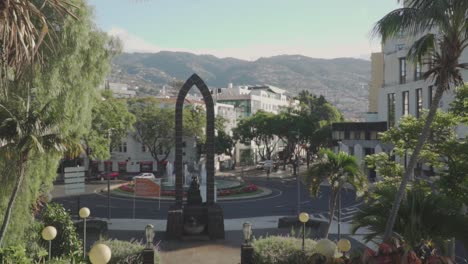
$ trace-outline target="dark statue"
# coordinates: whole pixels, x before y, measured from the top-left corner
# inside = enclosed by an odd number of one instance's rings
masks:
[[[190,186],[188,190],[187,199],[187,204],[190,205],[201,205],[202,203],[202,197],[201,197],[199,188],[200,186],[198,177],[194,175],[193,177],[192,175],[192,180]]]

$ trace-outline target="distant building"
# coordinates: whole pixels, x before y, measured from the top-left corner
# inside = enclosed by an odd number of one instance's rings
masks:
[[[132,98],[136,96],[136,92],[133,90],[129,90],[127,84],[119,83],[115,83],[107,82],[105,89],[112,91],[113,94],[115,98]]]
[[[233,106],[235,110],[237,122],[243,118],[250,117],[260,110],[277,114],[283,109],[290,107],[299,107],[299,102],[291,97],[286,90],[270,85],[257,85],[235,86],[229,84],[227,88],[216,88],[212,89],[212,96],[217,103],[220,103]],[[248,156],[252,157],[254,162],[259,161],[258,149],[263,146],[257,146],[253,141],[249,144],[237,143],[235,148],[236,150],[235,156],[237,161],[241,161],[241,156]],[[276,152],[281,151],[284,146],[280,143],[276,145]]]

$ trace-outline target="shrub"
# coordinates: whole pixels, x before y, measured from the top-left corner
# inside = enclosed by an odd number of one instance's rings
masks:
[[[305,240],[305,251],[302,253],[302,239],[299,239],[291,237],[271,236],[265,238],[261,238],[253,241],[254,253],[254,263],[263,264],[285,264],[294,263],[299,264],[312,263],[312,257],[316,243],[314,240],[308,239]]]
[[[0,248],[0,263],[5,264],[29,264],[33,262],[34,261],[27,256],[25,248],[21,246],[11,246],[4,248]]]
[[[109,264],[137,264],[142,263],[142,253],[145,248],[143,244],[135,240],[131,241],[126,241],[111,239],[112,240],[107,240],[96,242],[97,243],[102,243],[107,245],[111,250],[112,255]],[[155,264],[159,264],[159,255],[157,250],[155,248]]]
[[[64,209],[62,205],[55,203],[49,203],[45,208],[42,215],[42,221],[44,226],[54,226],[57,230],[57,236],[52,242],[52,257],[60,257],[65,256],[73,258],[78,259],[82,257],[82,243],[77,233],[74,225],[69,213]],[[44,240],[44,246],[46,246],[45,242]]]

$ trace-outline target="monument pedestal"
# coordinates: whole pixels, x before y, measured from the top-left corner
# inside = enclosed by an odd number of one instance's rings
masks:
[[[207,205],[207,210],[208,222],[207,229],[209,237],[214,240],[217,239],[223,239],[225,238],[224,227],[224,217],[222,207],[217,204],[213,203],[215,204]]]
[[[224,217],[222,208],[217,204],[212,204],[210,205],[205,204],[201,205],[184,205],[183,209],[180,209],[174,206],[168,211],[168,215],[166,233],[166,239],[171,240],[180,240],[193,235],[187,233],[184,226],[189,220],[192,217],[196,219],[198,223],[204,225],[205,228],[201,234],[197,234],[198,236],[205,235],[213,240],[223,239],[225,238],[224,227]]]
[[[184,225],[183,216],[183,212],[181,207],[177,205],[174,205],[169,208],[167,220],[166,233],[166,239],[171,240],[178,240],[182,239],[183,231],[183,223]]]

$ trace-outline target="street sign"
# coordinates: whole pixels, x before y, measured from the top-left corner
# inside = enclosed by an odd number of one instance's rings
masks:
[[[85,174],[84,167],[66,167],[64,171],[64,180],[65,194],[69,195],[72,194],[77,194],[84,193],[85,191]]]

